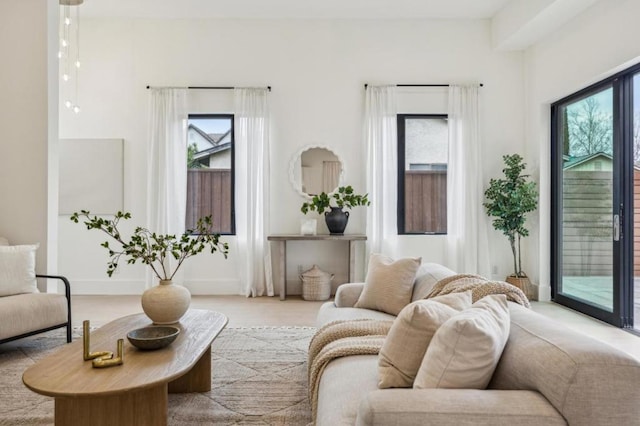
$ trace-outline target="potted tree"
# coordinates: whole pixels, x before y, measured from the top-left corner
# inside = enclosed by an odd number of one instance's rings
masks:
[[[70,219],[77,224],[82,217],[87,228],[100,230],[113,239],[120,247],[112,247],[107,240],[100,245],[108,250],[110,260],[107,265],[107,274],[110,278],[118,267],[120,259],[125,259],[127,264],[134,264],[138,261],[149,266],[159,281],[159,285],[146,290],[141,299],[143,311],[155,324],[168,324],[177,322],[187,310],[190,303],[190,293],[185,287],[174,285],[171,281],[185,260],[200,253],[207,247],[212,254],[219,250],[227,259],[229,244],[220,242],[220,234],[209,232],[212,222],[210,216],[199,219],[195,229],[187,231],[179,237],[169,234],[158,234],[142,227],[136,227],[131,237],[126,239],[118,228],[120,221],[130,219],[132,214],[125,212],[117,212],[112,220],[92,215],[89,211],[83,210],[73,214]],[[169,264],[169,258],[175,259],[175,267],[171,268]]]
[[[303,203],[301,207],[301,212],[306,214],[310,211],[317,211],[319,215],[324,213],[326,223],[329,230],[332,235],[343,235],[348,222],[349,215],[349,211],[343,211],[344,208],[349,209],[358,206],[369,206],[368,194],[361,195],[355,194],[352,186],[344,186],[338,188],[336,192],[329,194],[323,192],[314,196],[311,201]]]
[[[538,207],[536,183],[527,181],[529,175],[523,174],[526,165],[519,154],[502,156],[506,166],[503,170],[504,178],[490,180],[489,188],[485,192],[486,202],[482,204],[486,209],[487,215],[495,218],[492,223],[494,228],[507,236],[513,256],[513,273],[505,280],[520,288],[529,296],[531,295],[529,279],[522,269],[521,248],[521,238],[528,236],[529,232],[525,226],[526,214],[533,211]]]

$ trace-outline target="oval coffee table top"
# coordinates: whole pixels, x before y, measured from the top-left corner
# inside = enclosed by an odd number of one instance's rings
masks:
[[[141,351],[132,346],[125,336],[131,330],[152,325],[151,320],[142,313],[119,318],[91,332],[91,352],[108,350],[116,353],[118,339],[124,339],[124,361],[123,365],[106,368],[92,368],[92,361],[83,361],[83,344],[82,338],[64,346],[27,369],[23,375],[23,382],[29,389],[41,394],[55,397],[66,396],[101,396],[139,389],[144,389],[174,380],[189,371],[209,348],[214,339],[224,328],[228,321],[227,316],[214,311],[190,309],[179,322],[173,325],[182,329],[176,340],[170,346],[154,351]]]

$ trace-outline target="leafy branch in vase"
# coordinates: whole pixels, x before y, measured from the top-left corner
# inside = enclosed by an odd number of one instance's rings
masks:
[[[159,234],[142,227],[136,227],[130,239],[126,240],[118,228],[121,220],[127,220],[131,218],[131,213],[118,211],[112,220],[96,216],[91,216],[90,211],[82,210],[71,215],[70,220],[77,223],[82,219],[87,228],[100,230],[109,236],[119,244],[121,248],[112,248],[108,241],[99,244],[108,250],[110,258],[107,268],[107,273],[110,278],[118,267],[120,261],[123,256],[127,264],[134,264],[139,260],[150,267],[156,276],[161,280],[171,280],[182,265],[185,260],[202,252],[205,248],[209,248],[212,254],[218,251],[228,258],[228,243],[220,242],[220,234],[211,232],[212,221],[211,216],[200,218],[197,222],[195,229],[188,230],[180,237],[170,234]],[[167,262],[171,257],[178,262],[172,271]]]

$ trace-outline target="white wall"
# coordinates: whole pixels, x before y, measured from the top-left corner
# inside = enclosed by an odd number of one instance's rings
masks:
[[[0,69],[0,234],[7,237],[14,244],[40,243],[36,261],[37,273],[54,272],[47,265],[49,235],[48,230],[48,168],[49,122],[54,119],[53,129],[57,129],[57,88],[50,93],[48,83],[51,77],[56,84],[57,69],[49,68],[51,55],[49,51],[48,32],[52,23],[56,22],[53,12],[57,12],[56,2],[44,0],[0,1],[0,51],[3,65]],[[50,104],[51,96],[55,100]]]
[[[534,282],[540,282],[541,299],[548,300],[550,293],[550,104],[570,94],[633,64],[640,62],[640,44],[636,42],[640,37],[640,26],[636,23],[640,13],[640,3],[636,0],[620,0],[616,1],[600,1],[544,40],[533,46],[526,53],[526,128],[527,137],[526,160],[540,184],[540,205],[537,213],[529,223],[533,231],[528,241],[526,257],[527,263],[526,271],[530,271]]]
[[[360,192],[365,189],[364,145],[361,139],[364,95],[363,84],[483,82],[482,94],[485,180],[502,170],[501,154],[524,150],[523,77],[523,57],[521,53],[492,51],[489,21],[259,20],[95,20],[83,20],[80,95],[82,113],[77,116],[61,111],[60,136],[64,138],[125,138],[125,209],[132,212],[136,225],[143,222],[145,215],[147,96],[146,85],[184,86],[189,85],[272,86],[271,233],[298,233],[302,200],[289,183],[288,173],[291,157],[303,146],[311,144],[326,145],[339,155],[345,166],[346,182]],[[143,267],[126,267],[109,281],[105,274],[107,255],[98,245],[102,238],[60,217],[60,269],[76,281],[77,292],[141,292],[144,272]],[[231,255],[226,261],[219,256],[202,255],[189,261],[185,269],[185,284],[197,292],[239,292],[234,239],[230,237]],[[300,290],[295,284],[299,264],[306,269],[314,263],[336,274],[335,282],[346,281],[346,248],[299,243],[288,251],[290,294]],[[433,236],[406,236],[394,240],[393,256],[421,256],[427,261],[443,262],[443,237]],[[441,89],[424,89],[422,93],[406,95],[404,112],[446,112],[446,97]],[[507,240],[492,231],[491,240],[499,277],[509,272]],[[364,233],[365,210],[353,209],[347,233]],[[359,250],[358,266],[362,270],[364,250]],[[327,232],[324,222],[319,221],[319,232]],[[436,98],[439,111],[421,110],[432,108]],[[218,91],[217,97],[229,96]]]

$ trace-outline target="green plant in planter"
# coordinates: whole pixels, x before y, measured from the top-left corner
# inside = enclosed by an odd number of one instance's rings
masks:
[[[127,212],[117,212],[112,220],[106,219],[96,216],[92,217],[89,211],[82,210],[73,214],[70,219],[77,224],[81,218],[87,219],[83,222],[89,230],[96,229],[102,231],[112,238],[120,245],[120,249],[112,249],[107,240],[100,245],[108,250],[110,258],[107,268],[107,273],[109,277],[115,272],[122,257],[126,259],[127,264],[134,264],[139,260],[150,267],[160,280],[171,280],[186,259],[202,252],[205,248],[209,248],[212,254],[219,250],[227,259],[228,251],[228,244],[219,242],[220,234],[210,232],[211,222],[211,216],[207,216],[198,220],[195,229],[186,231],[181,237],[169,234],[158,234],[142,227],[136,227],[132,236],[127,240],[118,229],[119,221],[131,219],[131,214]],[[166,261],[171,257],[177,261],[176,269],[170,270]]]
[[[310,211],[316,211],[320,214],[324,213],[326,223],[329,230],[332,235],[342,235],[348,223],[349,213],[342,210],[343,208],[350,209],[357,206],[369,206],[368,194],[361,195],[355,194],[351,186],[345,187],[339,187],[337,191],[329,195],[323,192],[319,195],[315,195],[310,202],[303,203],[301,210],[305,215]]]
[[[492,223],[494,228],[507,236],[512,250],[514,274],[515,277],[527,277],[522,270],[521,251],[520,243],[522,238],[529,235],[529,231],[525,226],[526,214],[537,209],[537,194],[536,183],[527,181],[528,175],[522,173],[526,166],[521,156],[517,154],[502,156],[506,166],[503,170],[504,178],[496,179],[491,178],[489,187],[484,194],[488,201],[482,204],[486,209],[487,215],[495,218]]]
[[[330,211],[331,207],[344,208],[350,209],[357,206],[366,206],[370,205],[370,201],[368,199],[368,194],[361,195],[355,194],[353,188],[350,186],[342,186],[344,187],[339,187],[337,191],[329,195],[324,192],[318,195],[313,196],[312,201],[303,203],[301,210],[302,213],[306,214],[310,211],[317,211],[320,215],[326,211]],[[336,205],[332,206],[332,202]]]

